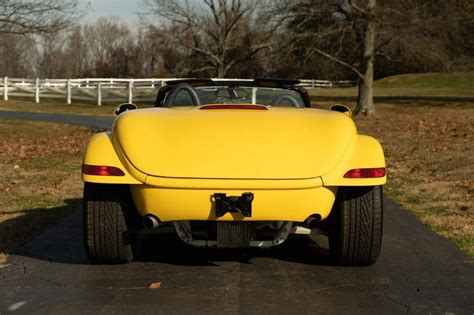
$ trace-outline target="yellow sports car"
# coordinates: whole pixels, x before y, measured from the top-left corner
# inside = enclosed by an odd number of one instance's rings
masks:
[[[138,109],[132,104],[123,104],[116,108],[116,119],[111,132],[98,133],[91,138],[84,155],[82,174],[84,182],[84,234],[88,258],[93,263],[126,263],[134,258],[129,232],[141,229],[157,229],[172,225],[180,239],[192,246],[226,248],[269,247],[281,244],[291,235],[327,234],[330,251],[337,265],[370,265],[376,261],[380,252],[382,237],[382,186],[386,181],[384,153],[379,142],[371,137],[358,134],[349,109],[341,104],[328,109],[312,109],[307,92],[296,80],[224,80],[194,79],[170,81],[159,90],[154,108]]]

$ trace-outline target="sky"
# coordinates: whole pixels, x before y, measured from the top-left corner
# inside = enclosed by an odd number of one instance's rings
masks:
[[[132,25],[138,22],[138,19],[136,15],[141,0],[81,0],[81,5],[84,7],[88,6],[87,14],[83,20],[86,23],[95,21],[98,17],[105,16],[114,16],[119,17],[125,22]]]

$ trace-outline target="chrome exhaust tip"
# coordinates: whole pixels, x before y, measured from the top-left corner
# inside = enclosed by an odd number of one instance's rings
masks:
[[[309,228],[311,229],[315,229],[319,228],[321,220],[321,216],[319,214],[315,214],[307,218],[306,222]]]
[[[155,228],[159,226],[159,220],[153,215],[147,214],[143,219],[143,223],[142,221],[143,226],[147,229],[150,229]]]

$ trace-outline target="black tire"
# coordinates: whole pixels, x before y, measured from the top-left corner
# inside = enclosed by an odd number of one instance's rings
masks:
[[[333,209],[329,218],[329,244],[331,255],[338,265],[355,266],[368,266],[375,263],[380,254],[382,241],[383,225],[383,194],[381,185],[372,187],[343,187],[339,189],[338,195]]]
[[[87,257],[92,264],[120,264],[130,262],[133,258],[132,248],[128,231],[131,224],[127,224],[133,214],[134,209],[131,207],[128,186],[85,183],[84,188],[83,208],[84,220],[84,238]]]

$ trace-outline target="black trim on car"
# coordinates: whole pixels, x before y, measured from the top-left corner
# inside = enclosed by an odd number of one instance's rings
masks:
[[[255,87],[263,87],[288,89],[289,90],[294,91],[300,94],[307,108],[311,107],[309,95],[303,87],[297,85],[301,83],[299,80],[277,79],[255,79],[251,81],[241,80],[217,80],[207,79],[187,79],[166,81],[166,85],[159,90],[156,98],[155,107],[163,107],[166,101],[167,95],[178,86],[185,84],[191,85],[193,88],[205,86],[232,86]]]

